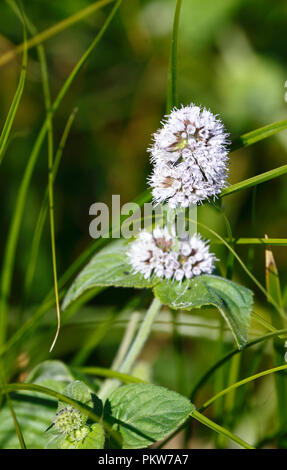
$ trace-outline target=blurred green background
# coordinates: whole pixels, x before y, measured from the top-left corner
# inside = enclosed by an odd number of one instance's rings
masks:
[[[146,150],[164,112],[170,37],[175,0],[125,0],[121,9],[66,98],[55,118],[56,140],[60,137],[69,114],[75,106],[79,108],[65,151],[55,186],[55,208],[58,266],[61,273],[90,241],[88,229],[91,218],[88,211],[92,202],[103,201],[111,205],[111,194],[120,194],[122,203],[132,200],[145,188],[150,166]],[[284,100],[286,75],[286,36],[285,32],[287,5],[283,0],[270,5],[270,1],[208,0],[185,0],[182,9],[179,42],[179,97],[181,103],[199,103],[220,114],[229,132],[234,136],[286,117],[287,105]],[[14,137],[3,163],[1,174],[1,251],[5,250],[5,239],[20,180],[37,132],[44,118],[40,68],[35,49],[29,51],[28,79],[14,128]],[[285,176],[257,187],[255,228],[251,228],[251,190],[227,197],[223,202],[231,219],[235,236],[286,237],[287,185]],[[109,6],[45,42],[52,92],[54,97],[75,63],[94,37],[108,10]],[[287,133],[283,132],[276,137],[232,154],[230,182],[233,183],[286,163]],[[19,246],[15,295],[16,302],[25,269],[34,227],[47,178],[47,148],[43,147],[32,183]],[[57,1],[53,0],[31,0],[24,2],[25,12],[40,32],[91,3],[84,0]],[[20,69],[21,57],[0,68],[0,118],[3,123],[16,87]],[[0,28],[0,52],[4,52],[22,41],[21,23],[5,3],[1,2]],[[48,226],[42,244],[33,291],[34,301],[41,299],[52,279],[49,233]],[[287,274],[287,249],[278,248],[282,281]],[[262,279],[264,262],[263,251],[259,246],[256,250],[256,274]],[[201,220],[212,218],[213,228],[220,231],[223,221],[214,213],[206,215],[204,208]]]
[[[164,112],[170,40],[175,0],[124,0],[121,8],[88,62],[74,83],[54,119],[56,146],[70,113],[76,106],[78,110],[65,150],[55,185],[55,214],[58,273],[63,273],[71,263],[92,241],[89,236],[89,208],[92,203],[102,200],[111,206],[112,194],[120,194],[122,204],[132,200],[146,188],[146,178],[150,171],[147,148]],[[286,33],[287,2],[283,0],[272,2],[265,0],[183,0],[179,37],[178,84],[180,103],[187,104],[191,102],[204,105],[220,115],[232,137],[287,117],[285,95],[287,38]],[[40,68],[35,48],[29,51],[28,75],[24,93],[17,115],[11,141],[0,172],[1,230],[1,258],[5,249],[5,242],[20,182],[37,133],[45,117]],[[287,179],[286,175],[259,186],[254,196],[251,189],[226,197],[223,202],[235,237],[258,237],[287,238]],[[53,98],[77,61],[90,43],[107,15],[108,6],[45,42]],[[43,146],[30,188],[18,249],[12,303],[15,308],[20,306],[24,275],[36,221],[47,182],[47,146]],[[287,157],[287,131],[260,143],[232,154],[230,166],[230,184],[285,164]],[[88,0],[24,0],[23,4],[27,15],[40,32],[92,3]],[[49,227],[46,223],[30,300],[31,305],[38,304],[53,284]],[[0,68],[0,122],[4,121],[16,88],[21,67],[21,56]],[[22,28],[18,19],[3,0],[0,7],[0,55],[22,42]],[[90,303],[97,308],[113,306],[115,310],[133,296],[131,291],[109,290]],[[111,333],[90,362],[109,367],[117,341]],[[200,220],[219,233],[226,235],[223,218],[212,209],[205,206],[199,209]],[[80,340],[77,327],[63,330],[55,355],[68,354],[72,343],[76,347]],[[201,342],[195,351],[202,360],[191,370],[186,363],[188,378],[202,373],[202,364],[211,365],[211,352],[205,348],[205,342]],[[278,247],[273,250],[278,265],[283,291],[287,280],[287,247]],[[255,246],[252,269],[257,278],[264,284],[264,248]],[[176,379],[170,369],[155,365],[155,375],[159,383],[175,388]],[[159,347],[167,342],[164,335],[147,354],[156,356],[161,348],[161,365],[171,360],[171,349]],[[250,282],[236,265],[235,278],[250,287]],[[237,249],[246,263],[253,256],[246,246]],[[218,255],[224,259],[228,252],[217,247]],[[194,344],[187,340],[186,351],[194,351]],[[263,296],[256,291],[257,302],[264,302]],[[255,209],[252,222],[252,200],[255,196]]]

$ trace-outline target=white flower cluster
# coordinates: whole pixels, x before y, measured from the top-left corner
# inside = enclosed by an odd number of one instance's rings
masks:
[[[192,104],[181,108],[173,110],[162,123],[163,127],[154,134],[154,143],[150,149],[151,159],[154,164],[154,170],[149,180],[155,202],[159,203],[167,201],[170,207],[175,208],[179,206],[184,207],[199,203],[208,198],[217,196],[226,184],[226,180],[228,173],[228,153],[226,147],[228,143],[228,136],[221,121],[207,109]]]
[[[201,239],[199,235],[194,235],[186,241],[181,241],[171,236],[166,226],[164,229],[156,228],[150,233],[144,230],[140,232],[137,239],[131,243],[130,247],[127,253],[131,264],[135,272],[143,274],[146,279],[150,278],[153,274],[161,278],[172,279],[177,281],[181,281],[185,278],[189,279],[200,274],[205,273],[209,274],[213,271],[215,258],[213,254],[209,252],[209,245]]]

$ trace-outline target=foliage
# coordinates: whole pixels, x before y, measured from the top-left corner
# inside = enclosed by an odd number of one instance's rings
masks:
[[[37,2],[6,0],[1,10],[0,65],[1,83],[0,186],[5,204],[1,216],[2,258],[0,289],[0,448],[96,449],[162,447],[176,435],[182,448],[198,445],[217,447],[286,447],[286,377],[285,351],[287,290],[286,285],[286,238],[281,235],[286,225],[286,128],[284,92],[286,69],[282,52],[286,39],[283,1],[272,7],[272,29],[276,29],[278,38],[270,35],[266,22],[271,6],[263,0],[260,10],[251,2],[203,0],[148,0],[144,2],[111,0],[60,2],[44,0]],[[121,203],[134,199],[141,206],[152,198],[145,185],[148,163],[146,148],[166,109],[193,101],[220,114],[231,133],[230,182],[215,203],[207,201],[198,208],[198,229],[208,238],[219,261],[216,275],[204,274],[182,282],[164,281],[154,275],[149,280],[133,272],[127,258],[128,241],[105,238],[91,242],[88,237],[88,208],[96,199],[110,202],[107,195],[121,193]],[[52,353],[48,352],[54,337],[57,313],[59,337]],[[195,419],[203,425],[199,430],[190,425]],[[214,407],[208,416],[201,414],[214,402]],[[50,230],[45,226],[48,213]],[[185,436],[177,433],[185,427]],[[250,387],[258,378],[257,388]],[[266,347],[270,339],[274,348]]]

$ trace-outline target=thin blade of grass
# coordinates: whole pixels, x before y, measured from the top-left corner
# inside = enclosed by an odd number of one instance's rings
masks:
[[[48,206],[47,208],[48,196],[48,186],[47,186],[43,199],[41,206],[40,212],[37,220],[33,238],[31,248],[28,265],[26,271],[24,285],[24,293],[26,299],[29,294],[34,276],[41,238],[47,214]],[[66,143],[70,132],[71,127],[76,116],[77,108],[75,108],[69,117],[66,124],[56,153],[52,171],[53,175],[53,182],[55,180]]]
[[[5,395],[6,396],[7,404],[9,408],[14,425],[21,449],[26,449],[26,445],[23,436],[22,432],[17,419],[12,403],[9,393],[8,391]],[[0,376],[2,384],[2,386],[7,386],[6,379],[3,364],[2,362],[0,372]],[[2,395],[1,399],[4,397]]]
[[[18,108],[24,89],[26,79],[27,71],[28,56],[27,47],[27,36],[26,25],[24,19],[19,15],[23,25],[23,34],[24,42],[22,63],[20,76],[18,85],[14,96],[6,119],[3,128],[0,138],[0,165],[2,163],[7,145],[8,140],[12,127]]]
[[[267,246],[265,252],[265,267],[266,287],[267,291],[272,297],[276,299],[277,303],[283,308],[282,296],[279,275],[274,256],[269,245]],[[280,431],[286,429],[287,421],[287,410],[285,404],[287,393],[287,375],[283,373],[281,374],[276,374],[275,379],[275,385],[277,397],[277,405],[278,427]],[[275,337],[273,342],[274,358],[275,366],[281,366],[285,363],[284,358],[285,352],[283,340]],[[286,320],[278,316],[277,312],[272,311],[272,324],[278,329],[286,327]],[[269,236],[265,235],[267,242]]]
[[[232,185],[224,189],[219,197],[224,197],[234,193],[240,191],[250,188],[283,175],[287,173],[287,164],[286,164],[271,170],[247,179],[240,182]]]
[[[88,366],[84,367],[73,367],[75,370],[87,375],[92,375],[101,377],[114,378],[121,380],[124,383],[148,383],[143,380],[139,378],[132,376],[133,375],[124,374],[115,370],[105,368],[97,367]]]
[[[178,105],[177,86],[177,59],[178,37],[180,15],[182,0],[177,0],[176,5],[174,17],[173,27],[172,34],[171,48],[168,73],[167,95],[166,112],[169,113],[173,107]]]
[[[232,145],[232,152],[240,148],[249,146],[274,135],[282,131],[287,129],[287,120],[283,120],[265,126],[249,132],[242,135],[238,138],[234,138]]]
[[[242,447],[248,449],[254,449],[253,447],[246,442],[223,427],[215,423],[205,416],[200,413],[199,411],[195,410],[191,413],[191,417],[192,417],[204,425],[208,427],[217,433],[221,435],[230,439],[238,444]]]
[[[255,345],[267,340],[272,339],[277,336],[283,335],[287,334],[287,328],[282,330],[278,330],[271,332],[247,342],[246,346],[245,346],[244,350],[235,349],[234,349],[228,353],[207,370],[204,374],[195,385],[192,390],[190,394],[190,399],[193,403],[197,392],[207,381],[214,373],[219,367],[221,367],[235,355],[238,354],[242,354],[245,349],[249,348],[255,346]]]
[[[61,278],[59,282],[59,286],[63,287],[77,272],[90,257],[93,254],[100,248],[110,240],[106,238],[101,239],[96,241],[83,252],[66,271]],[[30,327],[34,327],[37,323],[47,311],[47,306],[51,306],[50,293],[46,297],[42,305],[35,311],[33,318],[30,318],[24,326],[17,332],[14,335],[9,342],[0,349],[0,355],[7,351],[8,351],[10,347],[22,338],[26,334]],[[282,121],[253,131],[247,134],[253,134],[254,138],[247,140],[243,138],[244,134],[241,141],[238,144],[236,148],[241,148],[244,144],[250,145],[286,129],[286,121]],[[241,238],[236,240],[236,244],[262,244],[267,243],[262,239],[258,238],[254,239],[250,238]],[[141,208],[145,202],[150,202],[151,198],[150,191],[146,191],[134,200]],[[286,239],[269,239],[270,244],[286,246]],[[232,188],[237,185],[234,185],[226,189],[226,195],[231,194]],[[110,234],[114,228],[113,226],[109,231]],[[126,216],[121,218],[121,222],[122,222]],[[244,187],[236,190],[246,189]]]
[[[51,106],[51,95],[50,88],[46,55],[45,50],[41,43],[37,45],[37,52],[39,60],[41,72],[42,84],[46,115],[48,118],[47,130],[48,136],[48,144],[49,150],[53,148],[53,126],[52,119],[49,113]],[[25,14],[23,11],[23,14],[29,31],[33,36],[37,35],[37,29]],[[18,4],[13,0],[5,0],[15,12],[19,15],[22,13],[19,10]],[[29,264],[26,272],[30,275]],[[37,233],[34,233],[34,238],[37,238]],[[34,259],[29,257],[29,263]],[[26,281],[25,279],[24,286],[25,286]],[[27,273],[25,277],[27,278]],[[43,223],[44,226],[44,220]]]
[[[7,398],[7,403],[10,410],[11,415],[13,420],[16,432],[19,442],[21,449],[25,449],[27,448],[25,442],[18,420],[11,401],[9,393],[8,392],[6,396]]]
[[[0,394],[5,394],[13,392],[22,391],[29,391],[36,392],[53,397],[57,400],[65,403],[77,409],[82,413],[88,416],[91,420],[95,422],[99,422],[100,420],[108,434],[112,435],[117,442],[121,442],[119,435],[116,431],[112,429],[108,423],[99,416],[90,408],[83,405],[79,402],[56,391],[40,385],[35,384],[21,383],[11,383],[6,385],[5,385],[0,388]]]
[[[266,284],[266,288],[268,292],[272,295],[272,297],[276,299],[278,304],[283,307],[282,297],[281,290],[279,275],[275,259],[271,250],[269,246],[267,245],[265,252],[265,266]],[[269,240],[267,235],[265,235],[265,240],[269,245]]]
[[[35,143],[27,165],[19,190],[16,203],[16,207],[9,231],[2,271],[1,284],[0,313],[0,346],[5,342],[7,325],[7,300],[10,294],[12,275],[15,258],[16,248],[18,240],[20,227],[23,216],[24,208],[28,189],[36,162],[44,139],[48,129],[48,118],[46,118]],[[56,111],[75,78],[86,62],[103,35],[121,4],[121,0],[118,0],[111,11],[100,30],[91,44],[82,56],[63,85],[50,110],[51,117]]]
[[[239,263],[245,272],[254,283],[268,299],[270,303],[274,306],[278,313],[282,318],[285,318],[285,313],[282,307],[272,296],[257,279],[250,271],[235,251],[226,240],[213,230],[208,227],[204,224],[200,222],[196,222],[201,226],[210,233],[218,238],[228,249]],[[187,218],[188,221],[193,222],[192,218]]]
[[[64,20],[36,35],[27,41],[27,48],[29,49],[42,43],[59,33],[70,27],[86,17],[110,3],[114,2],[116,0],[99,0],[77,12]],[[12,50],[4,54],[0,58],[0,67],[6,64],[16,57],[20,53],[24,50],[24,42],[16,47]]]
[[[281,238],[283,239],[275,238],[266,239],[264,238],[247,238],[243,237],[241,238],[235,239],[233,240],[235,244],[240,245],[260,245],[264,246],[268,245],[281,246],[287,246],[287,239]],[[219,243],[219,241],[214,241],[211,243]]]
[[[271,369],[265,370],[259,373],[253,375],[237,382],[231,385],[212,397],[207,401],[200,407],[200,411],[204,411],[206,409],[219,398],[229,393],[234,391],[237,388],[250,382],[262,377],[278,372],[283,371],[287,369],[287,364],[285,364]]]

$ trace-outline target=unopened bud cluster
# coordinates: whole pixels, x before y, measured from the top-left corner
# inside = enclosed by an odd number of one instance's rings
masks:
[[[87,419],[80,411],[69,405],[63,408],[59,411],[57,413],[54,420],[54,426],[56,430],[63,434],[70,434],[80,430],[85,423]]]

